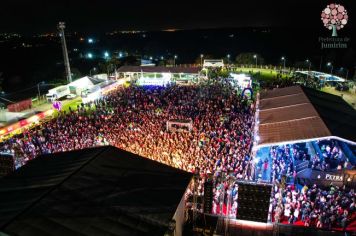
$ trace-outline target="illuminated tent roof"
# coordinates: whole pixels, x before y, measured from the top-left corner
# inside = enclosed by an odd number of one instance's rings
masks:
[[[193,74],[197,74],[200,72],[201,68],[197,67],[174,67],[154,66],[122,66],[116,71],[119,73],[123,73],[132,72],[132,73],[136,72],[153,73],[180,73]]]
[[[259,146],[267,146],[271,144],[275,144],[296,141],[310,140],[315,139],[332,137],[342,139],[356,144],[356,111],[350,106],[340,97],[308,88],[297,86],[283,88],[260,92],[259,115]]]
[[[37,158],[10,175],[0,179],[0,234],[21,235],[163,235],[167,229],[170,221],[173,217],[191,179],[192,174],[176,169],[113,147],[101,147],[76,151],[46,155]]]

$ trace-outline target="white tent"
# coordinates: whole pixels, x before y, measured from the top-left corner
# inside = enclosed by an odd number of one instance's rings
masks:
[[[79,79],[78,79],[68,84],[70,91],[75,94],[80,95],[83,90],[89,89],[93,87],[94,85],[94,84],[91,79],[87,76],[84,77]]]

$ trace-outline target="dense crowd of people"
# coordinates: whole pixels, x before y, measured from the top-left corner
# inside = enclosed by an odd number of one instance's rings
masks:
[[[338,145],[336,140],[322,140],[317,142],[317,144],[320,149],[320,153],[316,154],[313,159],[313,168],[316,169],[324,170],[328,171],[333,170],[337,170],[346,169],[350,167],[350,163],[349,163],[347,158],[343,153],[341,149]]]
[[[289,185],[282,191],[277,187],[275,187],[273,203],[272,202],[273,215],[274,221],[281,222],[288,222],[289,224],[293,224],[299,221],[305,226],[313,226],[319,228],[331,229],[334,228],[342,228],[344,231],[351,220],[354,220],[356,209],[355,205],[356,201],[356,197],[354,189],[341,188],[332,185],[324,188],[318,187],[315,185],[308,187],[306,185],[300,190],[293,185]]]
[[[250,149],[252,144],[251,137],[254,115],[254,106],[239,96],[229,83],[222,81],[207,85],[179,86],[173,86],[165,88],[155,87],[141,87],[133,86],[126,88],[120,88],[103,98],[92,103],[79,105],[77,109],[62,114],[58,117],[0,143],[0,151],[13,153],[16,158],[17,166],[21,166],[38,155],[80,149],[109,144],[162,163],[194,173],[197,166],[200,170],[200,180],[196,189],[199,195],[203,195],[203,186],[206,176],[212,174],[217,182],[214,189],[214,194],[218,197],[228,192],[228,185],[223,178],[217,178],[224,173],[229,173],[238,179],[250,179]],[[167,130],[166,121],[173,120],[192,120],[192,130],[188,132],[178,126],[175,131]]]

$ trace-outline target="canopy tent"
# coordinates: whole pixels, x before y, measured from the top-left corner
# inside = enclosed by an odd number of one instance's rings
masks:
[[[356,111],[350,106],[340,97],[315,90],[298,86],[277,89],[261,92],[260,97],[258,110],[256,113],[258,125],[257,129],[258,137],[257,148],[267,146],[291,142],[302,142],[325,138],[335,138],[356,145]]]
[[[187,187],[191,180],[192,174],[170,167],[110,146],[40,156],[10,175],[0,179],[0,235],[3,233],[11,235],[163,235],[167,230],[173,219],[176,221],[176,233],[182,229],[177,227],[182,223],[184,201],[182,200]]]
[[[338,76],[325,73],[316,71],[295,71],[295,73],[300,74],[306,75],[307,76],[311,76],[316,78],[322,82],[345,82],[346,80]]]
[[[90,77],[87,76],[80,78],[68,84],[71,93],[81,95],[81,92],[85,90],[90,89],[96,85],[106,81],[107,80],[102,79],[98,77]]]

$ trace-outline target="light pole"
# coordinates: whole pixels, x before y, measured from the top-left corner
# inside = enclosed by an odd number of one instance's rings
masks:
[[[283,65],[284,65],[283,67],[285,71],[285,66],[286,59],[287,58],[283,57],[280,59],[283,61]]]
[[[202,54],[200,54],[200,64],[202,67],[203,63],[203,59],[204,55]]]
[[[332,76],[333,70],[333,66],[331,62],[328,62],[327,65],[329,67],[331,67],[331,72],[330,72]]]
[[[110,63],[107,67],[107,75],[110,76],[110,72],[114,71],[115,69],[115,68],[114,64]]]
[[[70,64],[68,55],[66,43],[64,30],[65,28],[65,23],[63,22],[59,22],[57,28],[59,30],[59,34],[61,39],[62,50],[64,59],[65,70],[66,74],[67,82],[70,83],[72,82],[71,72],[70,68]]]
[[[231,58],[230,54],[227,54],[228,64],[230,64],[230,56]]]
[[[257,63],[258,57],[256,53],[254,56],[256,67],[257,69]]]
[[[307,64],[308,62],[309,67],[308,68],[308,72],[307,79],[309,79],[309,77],[311,66],[311,62],[308,58],[306,61]]]
[[[349,70],[345,68],[347,70],[346,77],[346,81],[348,78]]]
[[[38,100],[40,100],[40,85],[45,84],[45,81],[42,81],[37,84],[38,92]]]
[[[174,55],[174,66],[176,66],[176,63],[177,55]]]
[[[89,74],[90,72],[90,76],[91,78],[91,74],[92,70],[95,71],[96,71],[96,67],[95,67],[91,69],[90,68]]]
[[[346,70],[346,78],[345,78],[347,81],[348,77],[349,70],[346,68],[341,67],[341,70]]]

